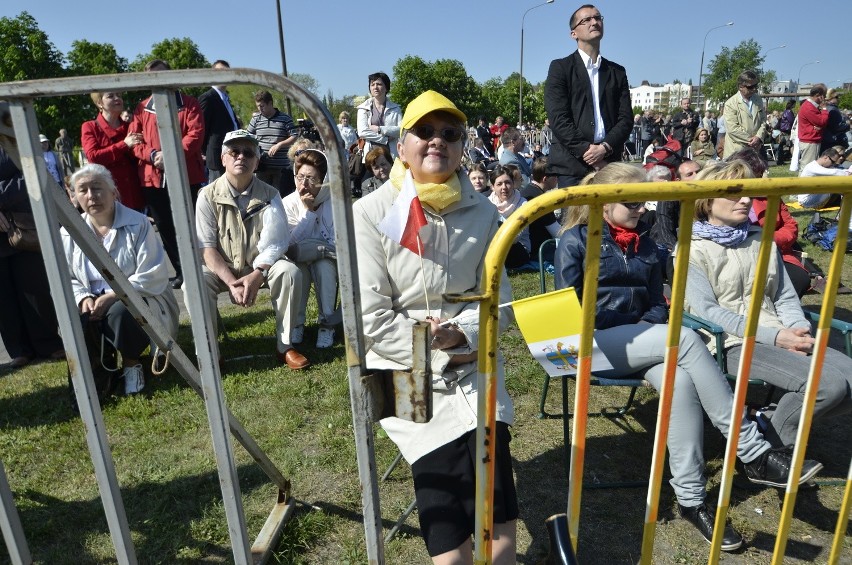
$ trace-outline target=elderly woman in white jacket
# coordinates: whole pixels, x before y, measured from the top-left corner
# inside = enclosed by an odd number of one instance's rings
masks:
[[[89,164],[76,171],[71,177],[70,184],[88,226],[136,290],[140,293],[152,312],[174,337],[177,332],[179,310],[168,280],[169,275],[163,246],[146,216],[122,205],[118,200],[118,191],[110,173],[103,165]],[[71,273],[72,288],[82,319],[91,324],[121,353],[125,394],[140,392],[144,386],[144,374],[139,358],[150,342],[147,335],[123,303],[119,300],[102,273],[98,271],[65,229],[61,231],[64,250]]]
[[[296,344],[303,342],[306,310],[311,280],[314,284],[318,305],[320,326],[317,336],[316,348],[330,348],[334,339],[334,327],[341,322],[341,311],[337,305],[337,286],[338,282],[333,219],[330,198],[330,188],[326,182],[327,162],[325,154],[314,148],[305,148],[295,152],[294,164],[296,191],[286,196],[283,201],[290,232],[290,243],[287,254],[298,266],[302,274],[302,293],[297,297],[298,306],[296,323],[291,333],[291,343]]]
[[[353,220],[356,237],[363,327],[368,346],[366,362],[370,369],[410,369],[412,365],[412,326],[417,322],[430,322],[433,336],[431,357],[433,417],[427,424],[391,417],[380,423],[411,465],[422,534],[434,563],[471,563],[474,522],[475,443],[477,396],[478,302],[460,303],[445,301],[445,293],[479,292],[486,250],[498,227],[498,210],[473,188],[460,166],[464,145],[466,116],[449,100],[435,91],[426,91],[407,105],[397,159],[386,183],[353,205]],[[513,423],[513,405],[505,387],[502,357],[498,357],[494,516],[492,555],[496,564],[515,563],[517,500],[512,473],[509,426]],[[407,218],[413,192],[423,206],[423,225],[414,241],[400,235],[399,224],[392,220]],[[501,282],[501,302],[511,301],[511,289],[505,275]],[[511,321],[511,315],[500,314],[501,329]]]

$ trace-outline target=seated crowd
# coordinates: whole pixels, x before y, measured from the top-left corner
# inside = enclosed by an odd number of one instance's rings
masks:
[[[448,495],[438,482],[470,479],[471,424],[454,421],[476,404],[477,317],[465,318],[479,306],[443,303],[443,293],[478,289],[487,244],[500,225],[528,201],[556,188],[557,178],[546,173],[546,150],[532,151],[522,131],[502,123],[489,129],[481,118],[475,141],[466,149],[466,116],[444,96],[427,90],[402,110],[386,96],[391,82],[383,72],[368,76],[371,97],[357,108],[357,130],[341,115],[341,134],[365,140],[361,158],[366,171],[354,209],[365,333],[370,340],[367,363],[372,368],[404,368],[411,353],[404,334],[416,319],[432,324],[435,419],[424,427],[391,419],[381,422],[412,466],[423,534],[431,556],[469,552],[473,518],[464,487]],[[206,147],[206,161],[221,167],[208,184],[197,181],[205,119],[193,97],[182,95],[180,121],[185,143],[195,217],[195,233],[209,309],[208,328],[219,330],[217,297],[225,291],[236,306],[254,306],[260,289],[268,287],[275,318],[276,359],[291,370],[308,368],[310,360],[295,348],[304,342],[310,284],[314,286],[318,312],[316,348],[331,348],[341,316],[328,161],[321,145],[297,138],[290,117],[282,117],[267,92],[260,92],[249,130],[230,124],[216,148]],[[677,229],[681,212],[694,215],[685,309],[723,327],[728,367],[736,367],[742,354],[748,296],[755,273],[761,226],[765,225],[766,198],[699,199],[694,210],[682,210],[678,201],[612,203],[603,207],[604,227],[594,337],[614,368],[603,376],[622,378],[639,374],[658,389],[663,378],[668,312],[664,291],[677,250]],[[170,284],[166,256],[181,279],[172,225],[164,229],[162,216],[171,216],[163,179],[164,166],[151,102],[142,101],[130,125],[120,120],[123,102],[115,93],[94,93],[98,117],[82,127],[90,163],[71,175],[69,189],[89,228],[173,336],[177,330],[178,309]],[[778,402],[746,415],[739,424],[738,454],[750,482],[786,488],[814,342],[799,299],[811,285],[796,246],[798,227],[783,204],[774,223],[777,257],[770,264],[751,373],[782,391]],[[712,506],[707,504],[702,443],[704,415],[726,437],[734,398],[704,335],[682,329],[668,441],[671,481],[681,514],[709,541],[715,524]],[[145,387],[140,358],[150,341],[102,275],[63,229],[62,240],[82,321],[121,353],[125,393],[133,394]],[[552,257],[557,288],[583,289],[589,207],[577,206],[540,218],[520,232],[509,251],[505,267],[517,269],[534,261],[544,240],[560,238]],[[716,161],[709,130],[700,128],[689,158],[672,172],[664,168],[653,180],[734,180],[764,176],[768,167],[754,149],[744,149]],[[501,360],[497,433],[500,499],[495,519],[495,552],[514,552],[517,509],[508,444],[514,408],[504,386]],[[410,187],[417,192],[425,213],[421,262],[393,243],[380,224],[401,192]],[[826,352],[814,415],[816,421],[852,411],[852,360],[831,348]],[[639,165],[612,163],[585,177],[581,185],[634,183],[652,180]],[[829,147],[801,175],[837,174],[841,153]],[[727,523],[721,549],[732,551],[743,544],[742,536]],[[823,468],[819,461],[805,460],[799,483],[807,483]],[[828,204],[821,195],[801,195],[801,206],[818,208]],[[154,212],[159,238],[142,210]],[[467,508],[448,518],[447,508]]]

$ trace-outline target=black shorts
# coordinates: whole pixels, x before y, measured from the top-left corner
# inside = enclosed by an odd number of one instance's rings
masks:
[[[475,467],[476,431],[473,430],[418,459],[412,466],[420,528],[430,556],[434,557],[458,547],[474,533],[475,507]],[[494,523],[505,523],[516,519],[519,515],[517,497],[513,477],[509,445],[511,438],[508,425],[502,422],[496,422],[496,448],[494,503]]]

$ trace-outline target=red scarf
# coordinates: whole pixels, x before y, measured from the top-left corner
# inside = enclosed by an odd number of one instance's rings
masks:
[[[610,231],[610,233],[618,246],[626,253],[628,247],[632,242],[634,252],[638,252],[639,242],[639,235],[636,229],[629,229],[614,225],[606,221]]]

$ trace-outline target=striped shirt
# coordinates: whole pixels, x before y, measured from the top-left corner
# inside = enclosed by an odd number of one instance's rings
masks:
[[[277,109],[273,117],[267,118],[261,113],[254,113],[247,127],[249,132],[257,136],[262,152],[268,152],[273,145],[294,135],[298,135],[299,130],[291,117]],[[287,168],[291,166],[286,149],[277,152],[275,156],[269,156],[263,159],[263,164],[268,167],[279,168]]]

